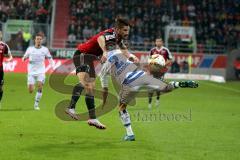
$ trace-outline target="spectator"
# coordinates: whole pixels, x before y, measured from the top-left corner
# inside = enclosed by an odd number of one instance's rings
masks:
[[[189,65],[187,61],[185,59],[182,63],[182,73],[189,73]]]
[[[90,27],[86,25],[83,30],[83,39],[85,40],[90,38],[93,34],[93,29],[89,28]]]
[[[39,9],[36,11],[36,14],[37,18],[36,16],[37,22],[41,23],[45,23],[47,20],[48,12],[44,7],[43,5],[40,5]]]
[[[180,71],[180,66],[177,62],[176,60],[172,63],[170,72],[173,73],[179,73]]]
[[[30,31],[22,31],[23,45],[23,51],[24,51],[28,48],[30,41],[32,37],[31,33],[28,32]]]
[[[212,45],[226,45],[230,48],[237,47],[240,40],[239,35],[240,30],[235,28],[240,25],[239,2],[237,1],[232,2],[226,1],[218,1],[214,0],[210,1],[206,0],[196,1],[176,0],[172,1],[151,1],[143,0],[140,4],[138,0],[125,1],[107,0],[102,1],[92,0],[71,0],[70,14],[75,23],[79,19],[81,19],[81,32],[85,35],[83,36],[78,35],[77,39],[81,37],[81,40],[91,35],[90,32],[96,33],[97,31],[111,27],[113,20],[116,16],[123,16],[129,19],[132,25],[141,28],[137,31],[132,32],[129,39],[143,42],[145,41],[141,39],[149,38],[150,42],[158,35],[164,36],[164,29],[165,25],[174,24],[181,24],[184,26],[189,26],[194,25],[196,29],[196,34],[197,40],[200,44],[205,45],[210,43]],[[228,40],[231,40],[235,38],[235,43],[229,43]],[[181,23],[172,22],[172,20],[178,21]],[[93,23],[94,21],[95,25],[89,25]]]
[[[68,35],[68,39],[67,44],[68,42],[67,47],[71,48],[75,48],[76,46],[76,38],[75,34],[70,34]]]
[[[4,0],[0,2],[0,22],[6,22],[8,18],[15,19],[19,19],[32,20],[36,21],[40,23],[45,23],[49,19],[49,15],[48,6],[50,6],[51,0],[42,1],[30,0]]]

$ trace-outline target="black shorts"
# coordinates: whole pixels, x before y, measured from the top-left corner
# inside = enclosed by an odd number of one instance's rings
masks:
[[[0,85],[3,85],[4,83],[4,74],[3,67],[0,67]]]
[[[73,58],[73,62],[76,68],[76,74],[80,72],[84,72],[88,73],[91,78],[96,78],[95,68],[94,65],[94,61],[98,59],[97,58],[95,55],[85,53],[81,53],[78,49],[77,51],[75,51]]]

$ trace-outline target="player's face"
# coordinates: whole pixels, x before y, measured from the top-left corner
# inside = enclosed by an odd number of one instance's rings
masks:
[[[162,39],[156,39],[155,43],[157,47],[162,47],[163,46],[163,42]]]
[[[39,47],[40,45],[41,47],[42,41],[42,37],[40,36],[36,36],[35,41],[35,46]]]
[[[130,27],[128,26],[124,26],[124,27],[117,29],[117,33],[119,37],[123,39],[127,39],[129,35]]]

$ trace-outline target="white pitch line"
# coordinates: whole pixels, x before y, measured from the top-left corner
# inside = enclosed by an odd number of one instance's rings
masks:
[[[203,82],[200,82],[205,84],[207,84],[205,85],[216,87],[214,88],[219,88],[223,89],[234,92],[240,93],[240,90],[232,88],[222,86],[215,84]]]

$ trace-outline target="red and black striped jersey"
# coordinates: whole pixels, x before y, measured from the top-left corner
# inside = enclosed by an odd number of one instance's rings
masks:
[[[105,30],[90,38],[90,39],[83,43],[78,45],[77,48],[81,53],[90,54],[98,56],[100,56],[104,53],[103,52],[97,41],[100,36],[104,35],[106,41],[106,45],[107,45],[109,40],[111,39],[111,41],[116,41],[115,37],[115,33],[114,28],[110,28],[110,29]]]

